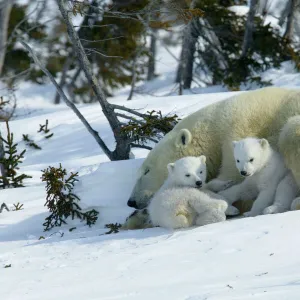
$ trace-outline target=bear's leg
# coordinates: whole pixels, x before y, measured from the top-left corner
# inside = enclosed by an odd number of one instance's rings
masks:
[[[236,183],[232,180],[222,180],[218,178],[216,178],[207,183],[206,187],[210,190],[217,193],[218,192],[226,189],[230,187]]]
[[[246,178],[242,183],[238,184],[235,185],[223,191],[220,191],[219,194],[226,198],[227,203],[231,205],[232,204],[238,200],[240,199],[241,195],[242,195],[247,191],[249,190],[249,186],[252,186],[252,182],[250,178]]]
[[[230,187],[234,184],[241,182],[241,177],[236,167],[235,161],[233,153],[232,142],[233,139],[229,138],[225,141],[222,146],[222,161],[218,176],[207,184],[209,189],[215,192],[218,192],[222,190],[226,189]]]
[[[226,220],[226,216],[223,211],[215,210],[211,209],[213,210],[208,210],[202,213],[197,217],[195,222],[197,226],[203,226],[209,224],[220,222],[222,222]]]
[[[229,216],[235,216],[240,214],[240,213],[239,209],[229,204],[226,210],[226,215]],[[225,198],[221,195],[217,193],[213,192],[209,190],[206,190],[205,193],[211,197],[211,198],[225,201],[227,202]]]
[[[258,196],[249,212],[244,213],[244,216],[247,217],[251,216],[252,217],[262,214],[264,209],[269,206],[273,203],[276,191],[276,186],[271,186],[266,189],[261,191]]]
[[[265,214],[273,214],[285,212],[290,210],[292,202],[296,197],[299,191],[299,189],[295,181],[291,172],[289,172],[281,181],[278,186],[276,190],[275,200],[273,204],[265,209],[263,212]]]
[[[280,134],[278,143],[280,152],[283,156],[287,167],[292,171],[293,175],[298,187],[300,187],[300,115],[291,117],[283,127]]]
[[[291,207],[291,209],[292,211],[296,210],[300,210],[300,197],[295,198],[292,202]]]

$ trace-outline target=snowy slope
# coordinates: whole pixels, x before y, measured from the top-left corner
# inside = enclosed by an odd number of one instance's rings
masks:
[[[10,123],[16,139],[20,141],[22,133],[28,133],[44,150],[29,150],[21,170],[33,176],[26,188],[1,191],[1,199],[11,207],[13,203],[22,202],[25,210],[0,214],[0,275],[1,299],[8,300],[27,299],[79,299],[162,299],[166,300],[243,299],[298,299],[300,292],[300,258],[296,249],[300,246],[300,237],[297,231],[300,224],[299,211],[277,215],[235,220],[187,230],[170,231],[158,228],[143,230],[122,232],[112,235],[105,235],[104,224],[123,221],[132,210],[125,205],[135,180],[136,171],[143,159],[110,163],[73,114],[63,107],[54,108],[46,106],[42,109],[21,117]],[[100,211],[98,223],[90,229],[76,221],[70,221],[67,225],[47,233],[43,232],[42,223],[47,214],[43,205],[45,201],[44,187],[40,182],[40,170],[50,165],[58,165],[59,161],[71,171],[79,171],[80,179],[75,192],[81,197],[83,208],[94,207]],[[171,110],[184,116],[210,103],[223,100],[233,93],[211,93],[197,95],[139,99],[126,104],[146,110],[154,108],[167,112]],[[109,145],[113,146],[112,136],[97,104],[80,108],[95,129],[99,131]],[[36,131],[47,117],[54,137],[47,141]],[[148,152],[139,150],[135,153],[137,157],[145,157]],[[76,230],[69,232],[69,228],[75,226]],[[39,240],[39,236],[44,236],[45,240]],[[114,100],[124,104],[119,98]],[[25,146],[21,141],[20,149]],[[3,267],[10,264],[10,268]]]
[[[11,123],[11,128],[20,150],[26,147],[27,153],[20,170],[34,177],[26,182],[26,188],[0,191],[0,204],[5,201],[11,209],[16,202],[24,203],[24,210],[0,213],[0,300],[70,300],[155,299],[172,300],[263,299],[267,300],[300,299],[300,258],[297,251],[300,245],[300,237],[297,231],[300,220],[300,212],[292,212],[276,215],[232,220],[199,228],[173,231],[158,228],[133,231],[126,231],[111,235],[105,235],[104,225],[108,223],[123,222],[132,211],[126,204],[135,180],[136,172],[148,150],[134,149],[135,160],[110,162],[73,113],[64,105],[53,106],[54,90],[52,86],[35,86],[23,83],[17,93],[18,104],[15,118]],[[236,93],[230,93],[222,86],[199,88],[195,87],[184,96],[176,96],[174,81],[176,60],[161,46],[158,55],[158,78],[148,84],[139,84],[140,94],[135,95],[134,100],[126,102],[129,88],[122,89],[109,101],[145,111],[155,109],[166,113],[177,113],[181,118],[211,103],[223,100]],[[95,208],[100,212],[97,224],[90,228],[77,221],[69,221],[67,225],[45,233],[42,224],[48,214],[45,206],[45,186],[40,182],[41,170],[50,166],[57,166],[60,162],[68,171],[79,172],[80,180],[74,192],[80,196],[82,208]],[[114,147],[113,136],[98,104],[78,106],[81,112],[98,132],[110,148]],[[272,80],[274,85],[300,88],[300,74],[295,72],[291,63],[285,62],[280,70],[270,70],[263,75],[263,80]],[[37,131],[47,118],[54,136],[48,140]],[[22,141],[22,134],[28,134],[43,150],[28,149]],[[170,46],[170,51],[178,57],[181,49]],[[74,232],[68,230],[75,226]],[[3,267],[11,264],[10,268]]]

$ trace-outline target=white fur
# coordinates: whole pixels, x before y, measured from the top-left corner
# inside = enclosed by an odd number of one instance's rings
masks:
[[[187,157],[180,159],[174,163],[168,164],[168,176],[162,187],[158,191],[151,200],[148,210],[151,221],[154,226],[159,226],[167,228],[186,228],[195,225],[200,226],[226,220],[225,212],[228,206],[222,197],[210,191],[197,189],[203,187],[206,179],[206,159],[204,155],[199,157]],[[202,183],[200,187],[199,182]]]
[[[281,180],[276,190],[275,200],[273,204],[265,209],[263,213],[266,214],[271,214],[282,213],[290,210],[290,209],[294,210],[291,206],[293,201],[297,196],[299,193],[299,189],[297,184],[292,173],[288,172],[285,177]]]
[[[278,184],[280,183],[288,172],[284,164],[283,159],[279,153],[273,150],[266,139],[247,138],[242,140],[233,142],[234,155],[236,166],[241,175],[245,177],[244,181],[239,184],[235,185],[224,191],[219,192],[219,194],[225,197],[230,205],[239,199],[251,196],[255,197],[256,199],[250,211],[244,214],[246,216],[255,216],[269,212],[265,209],[273,204]],[[281,187],[278,193],[278,202],[276,205],[281,206],[280,201]],[[281,185],[286,186],[285,181]]]

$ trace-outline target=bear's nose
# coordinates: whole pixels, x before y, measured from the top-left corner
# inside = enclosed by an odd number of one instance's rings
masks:
[[[202,186],[202,181],[196,181],[196,185],[199,187]]]
[[[130,207],[137,208],[137,204],[135,200],[133,200],[129,199],[127,203],[128,206]]]
[[[247,174],[247,172],[246,171],[242,171],[240,172],[242,176],[246,176]]]

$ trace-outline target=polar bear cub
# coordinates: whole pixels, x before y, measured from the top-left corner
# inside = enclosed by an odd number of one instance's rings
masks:
[[[250,137],[237,141],[233,141],[234,155],[236,166],[240,173],[245,178],[243,182],[218,193],[226,198],[229,205],[240,199],[242,199],[246,196],[256,199],[250,211],[243,214],[246,216],[256,216],[265,213],[275,213],[271,210],[273,209],[265,210],[273,204],[278,186],[288,173],[288,171],[285,166],[283,159],[279,153],[272,149],[269,143],[266,139],[261,139]]]
[[[226,220],[225,212],[228,206],[222,197],[212,192],[205,189],[205,183],[207,174],[206,165],[206,157],[202,155],[199,157],[185,157],[178,160],[174,163],[169,163],[167,167],[168,169],[168,177],[162,186],[154,195],[149,205],[148,210],[151,222],[155,226],[177,229],[178,228],[185,228],[195,225],[201,226],[212,223],[220,222]]]

